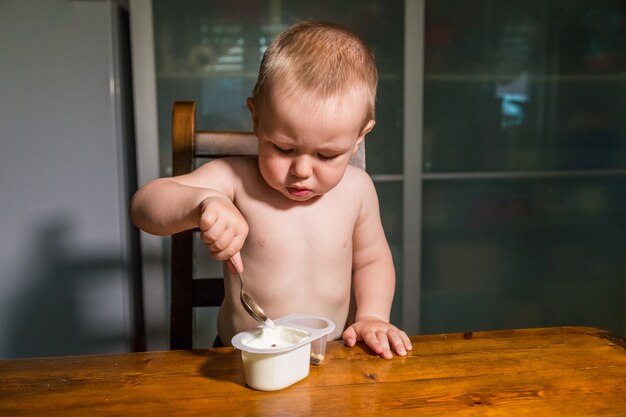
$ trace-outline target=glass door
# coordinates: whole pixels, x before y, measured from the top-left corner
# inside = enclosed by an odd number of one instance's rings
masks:
[[[590,325],[625,334],[626,168],[626,5],[623,1],[493,0],[438,0],[425,2],[422,177],[422,199],[421,330],[426,333],[556,325]]]

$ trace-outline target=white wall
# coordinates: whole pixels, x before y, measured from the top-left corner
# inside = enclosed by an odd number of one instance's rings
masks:
[[[0,357],[12,357],[126,351],[130,348],[132,316],[128,223],[125,198],[128,193],[119,91],[121,86],[117,70],[116,21],[115,6],[107,1],[25,0],[1,0],[0,9]]]

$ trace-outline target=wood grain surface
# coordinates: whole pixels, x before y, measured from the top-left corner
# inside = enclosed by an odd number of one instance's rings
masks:
[[[329,342],[324,364],[312,367],[307,378],[281,391],[261,392],[246,387],[239,352],[230,348],[11,360],[0,361],[0,416],[38,415],[43,416],[201,416],[336,416],[343,415],[366,416],[613,416],[626,416],[626,341],[618,336],[595,328],[577,327],[550,328],[417,336],[412,337],[414,348],[409,356],[385,360],[376,357],[363,344],[349,349],[340,342]]]

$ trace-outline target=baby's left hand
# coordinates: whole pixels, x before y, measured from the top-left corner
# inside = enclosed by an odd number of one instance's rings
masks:
[[[386,359],[391,359],[393,356],[391,349],[392,347],[397,355],[403,356],[407,354],[407,351],[412,349],[412,344],[406,333],[389,323],[374,317],[366,317],[359,320],[347,328],[342,334],[342,338],[347,346],[351,347],[355,345],[357,341],[363,341],[377,354]]]

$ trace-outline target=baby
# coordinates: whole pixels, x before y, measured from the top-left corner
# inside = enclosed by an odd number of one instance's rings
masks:
[[[348,347],[361,340],[383,358],[406,354],[412,347],[408,335],[388,322],[396,283],[391,253],[381,223],[376,189],[366,172],[349,164],[350,158],[374,126],[374,107],[377,84],[377,71],[371,51],[355,34],[338,25],[306,20],[290,27],[277,36],[264,55],[253,94],[247,101],[258,143],[258,157],[232,157],[208,162],[187,175],[156,180],[142,187],[133,197],[130,213],[135,224],[148,233],[166,235],[197,227],[213,258],[232,261],[241,269],[246,269],[246,289],[273,319],[295,313],[317,315],[332,319],[337,326],[330,339],[342,338]],[[244,310],[239,300],[239,284],[228,267],[224,269],[226,294],[218,315],[218,333],[222,341],[228,343],[235,334],[258,325]],[[357,311],[349,314],[352,289]]]

